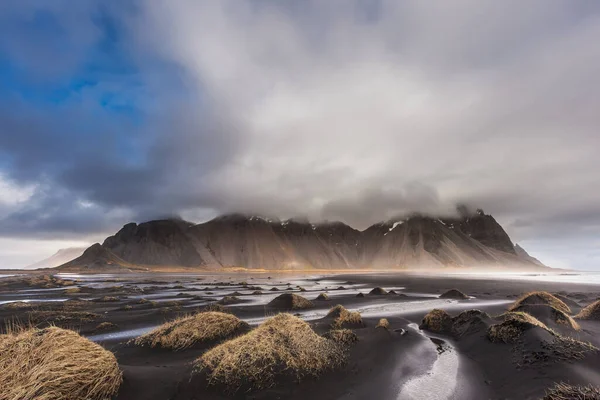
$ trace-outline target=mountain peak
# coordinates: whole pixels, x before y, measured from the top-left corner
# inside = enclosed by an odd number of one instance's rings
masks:
[[[92,263],[92,258],[108,264],[121,263],[146,266],[170,266],[223,268],[223,266],[268,269],[390,268],[435,267],[446,266],[523,265],[538,267],[542,265],[513,242],[493,217],[479,209],[472,213],[464,213],[462,217],[440,218],[416,213],[376,224],[361,232],[339,221],[325,221],[311,224],[306,218],[281,221],[260,216],[237,213],[226,214],[196,225],[186,221],[169,219],[127,224],[114,235],[106,238],[103,244],[93,244],[78,261]]]

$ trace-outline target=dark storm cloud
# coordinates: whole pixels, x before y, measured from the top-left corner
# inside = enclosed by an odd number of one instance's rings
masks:
[[[37,98],[14,83],[0,99],[0,179],[14,194],[0,196],[0,230],[3,235],[42,235],[111,231],[129,220],[176,214],[200,220],[220,212],[240,211],[287,217],[304,215],[312,219],[341,219],[359,227],[408,212],[450,213],[459,202],[492,212],[516,240],[538,240],[536,247],[545,253],[556,238],[586,240],[589,249],[600,232],[597,215],[600,202],[599,117],[600,5],[594,1],[457,1],[432,7],[419,1],[318,1],[292,2],[179,0],[167,3],[141,0],[118,6],[89,1],[71,7],[62,2],[7,2],[0,7],[3,37],[0,50],[18,73],[55,83],[70,76],[78,78],[61,101]],[[68,56],[60,58],[56,46],[66,40]],[[42,18],[42,26],[31,26],[32,14]],[[93,74],[93,84],[80,88],[87,75]]]

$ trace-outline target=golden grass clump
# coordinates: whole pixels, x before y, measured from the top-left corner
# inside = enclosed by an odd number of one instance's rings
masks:
[[[31,303],[22,301],[14,301],[16,302],[7,303],[3,305],[2,306],[3,309],[12,310],[19,310],[30,309],[33,307]]]
[[[209,311],[179,318],[164,324],[150,332],[135,339],[134,342],[137,346],[159,347],[172,350],[180,350],[188,348],[198,344],[224,340],[233,337],[249,330],[249,325],[231,314]]]
[[[331,330],[324,334],[325,338],[332,340],[343,345],[348,346],[358,341],[358,337],[352,330],[348,329],[335,329]]]
[[[385,318],[381,318],[383,319],[380,319],[376,326],[376,328],[382,328],[388,330],[390,326],[390,325],[389,321]]]
[[[322,293],[317,296],[316,300],[322,301],[326,301],[330,300],[329,296],[325,293]]]
[[[557,383],[555,386],[547,390],[543,400],[600,400],[600,388],[589,385],[590,386],[575,386],[564,383]]]
[[[534,317],[524,312],[508,312],[501,315],[499,318],[503,319],[503,323],[496,324],[489,327],[487,333],[488,337],[492,342],[513,343],[517,341],[526,330],[536,327],[542,328],[554,335],[557,335],[543,323]]]
[[[326,317],[333,317],[334,319],[331,325],[332,329],[340,329],[345,326],[360,325],[364,325],[362,319],[360,312],[351,312],[341,305],[337,305],[330,309]]]
[[[76,311],[50,311],[33,311],[27,312],[27,316],[30,322],[34,324],[41,324],[58,325],[65,326],[70,324],[90,322],[100,317],[100,315],[92,312]]]
[[[545,312],[551,320],[558,324],[572,329],[578,331],[581,329],[579,325],[572,317],[560,310],[552,306],[539,304],[541,305],[523,305],[515,308],[513,312],[518,312],[522,311],[528,314],[538,318],[544,319],[546,317],[542,317],[537,313],[541,313]]]
[[[122,376],[115,355],[73,331],[51,327],[42,330],[36,329],[19,330],[2,336],[0,343],[0,399],[72,400],[79,399],[102,400],[108,399],[116,394],[122,381]]]
[[[421,329],[427,329],[433,332],[447,332],[451,331],[453,322],[451,317],[446,311],[439,309],[434,309],[427,313],[422,320]]]
[[[51,275],[35,275],[26,277],[22,280],[24,284],[32,287],[43,288],[55,288],[60,287],[71,286],[75,284],[75,282],[71,280],[64,280]]]
[[[231,313],[230,309],[220,304],[216,303],[211,303],[200,309],[199,312],[216,312],[227,313]]]
[[[119,327],[115,324],[111,322],[102,322],[95,327],[94,331],[98,332],[103,331],[113,330],[118,328]]]
[[[95,301],[102,302],[117,302],[120,300],[116,297],[112,296],[104,296],[100,298]]]
[[[279,378],[290,376],[298,381],[307,376],[316,377],[325,371],[338,367],[345,361],[345,353],[343,347],[333,341],[317,335],[305,321],[286,313],[282,313],[271,318],[249,333],[226,342],[206,352],[194,362],[194,373],[206,372],[209,384],[224,385],[229,392],[236,392],[242,388],[258,390],[274,386]]]
[[[71,310],[84,308],[85,306],[89,304],[89,301],[85,300],[75,299],[71,299],[64,301],[62,304],[62,308],[65,310]]]
[[[600,320],[600,300],[597,301],[583,308],[575,317],[575,318],[585,320]]]
[[[314,306],[311,301],[301,296],[294,294],[289,293],[285,293],[280,295],[268,303],[268,307],[284,310],[296,310],[312,308]]]
[[[532,305],[543,304],[551,306],[561,311],[566,314],[570,314],[571,310],[565,303],[553,295],[547,292],[539,291],[527,293],[518,299],[509,307],[508,311],[513,311],[519,307],[523,305]]]
[[[218,304],[223,305],[235,304],[241,302],[241,301],[238,297],[234,296],[225,296],[217,302]]]
[[[66,294],[77,294],[81,292],[81,289],[78,287],[70,287],[64,290],[65,295]]]

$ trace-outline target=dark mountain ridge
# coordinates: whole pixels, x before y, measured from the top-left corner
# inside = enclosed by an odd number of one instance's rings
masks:
[[[110,265],[157,267],[175,267],[216,269],[226,267],[275,270],[338,269],[398,269],[438,267],[516,266],[534,268],[544,267],[541,263],[528,255],[523,249],[514,245],[508,235],[492,216],[478,211],[461,217],[439,218],[417,214],[376,224],[362,231],[357,230],[341,222],[312,223],[296,219],[284,221],[240,214],[222,215],[200,225],[177,219],[156,220],[138,224],[128,223],[114,235],[106,238],[103,244],[94,244],[94,252],[110,260]],[[60,267],[66,269],[98,267],[103,261],[97,262],[87,253]]]

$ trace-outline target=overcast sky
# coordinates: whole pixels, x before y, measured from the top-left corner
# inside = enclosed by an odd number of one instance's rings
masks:
[[[358,228],[406,212],[448,213],[458,202],[480,207],[497,218],[514,240],[550,266],[600,269],[600,1],[501,1],[461,0],[431,3],[420,1],[321,1],[77,0],[2,0],[0,10],[0,267],[19,267],[48,256],[60,247],[79,246],[103,239],[127,222],[175,215],[198,223],[222,212],[240,211],[284,217],[307,216],[313,220],[340,219]]]

